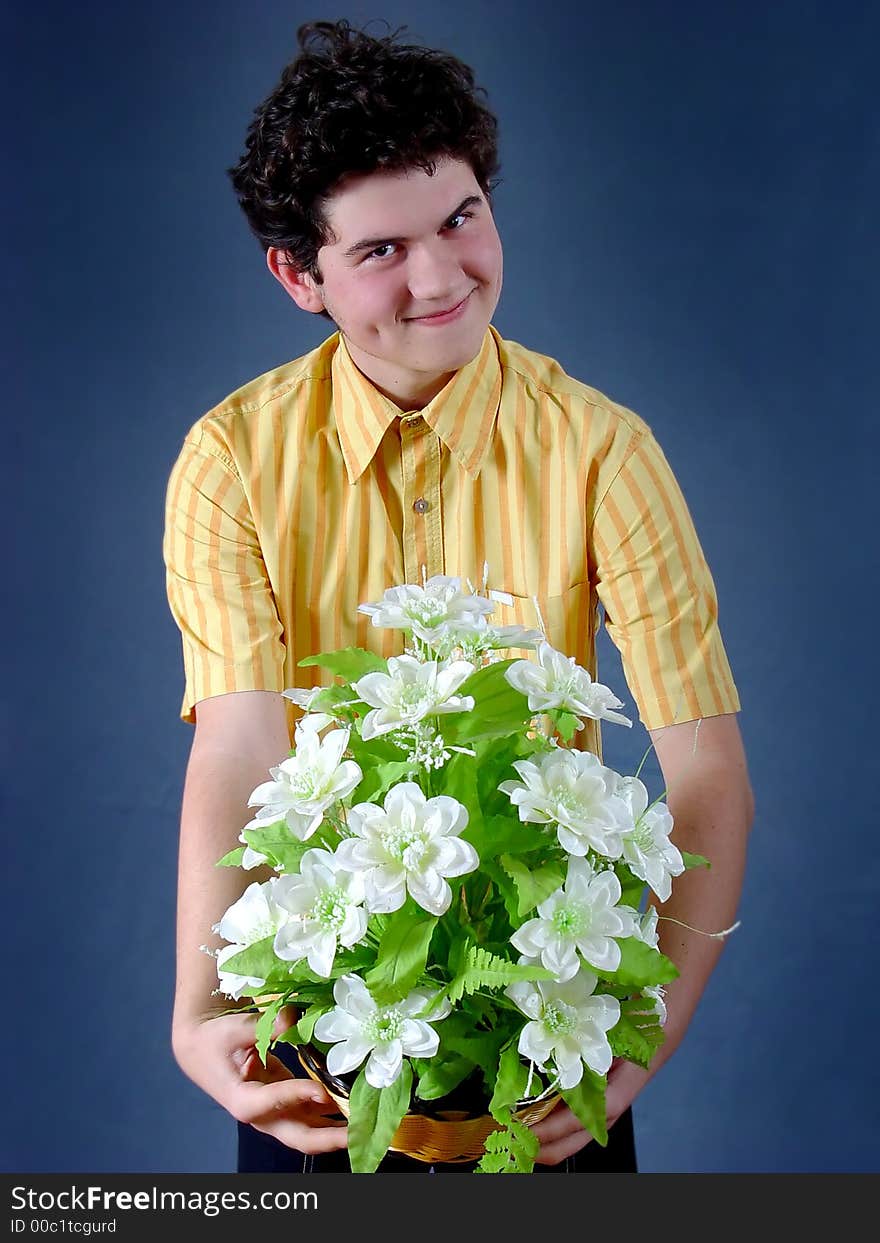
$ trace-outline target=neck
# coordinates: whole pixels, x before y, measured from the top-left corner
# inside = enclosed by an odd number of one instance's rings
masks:
[[[436,374],[396,369],[362,350],[345,337],[345,343],[352,360],[365,377],[389,400],[403,412],[420,411],[436,397],[455,375],[455,371]]]

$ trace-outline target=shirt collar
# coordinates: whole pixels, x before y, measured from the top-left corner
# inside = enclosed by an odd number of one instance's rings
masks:
[[[472,361],[458,370],[439,394],[419,412],[431,428],[471,475],[476,478],[489,449],[501,399],[502,377],[497,331],[490,325],[487,329],[480,351]],[[364,376],[351,359],[343,337],[340,333],[331,364],[332,393],[335,417],[349,482],[354,484],[370,464],[386,431],[403,412]]]

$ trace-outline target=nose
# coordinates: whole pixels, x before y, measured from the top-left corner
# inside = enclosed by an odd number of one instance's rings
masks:
[[[430,313],[433,308],[445,306],[458,296],[463,296],[465,282],[460,264],[448,245],[439,239],[436,243],[414,246],[409,253],[407,276],[408,286],[417,313]]]

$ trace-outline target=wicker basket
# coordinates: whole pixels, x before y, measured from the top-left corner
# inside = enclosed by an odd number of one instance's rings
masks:
[[[483,1156],[485,1138],[500,1126],[489,1114],[474,1116],[466,1111],[440,1109],[432,1115],[412,1112],[405,1115],[393,1137],[388,1149],[426,1163],[440,1162],[457,1164],[479,1160]],[[349,1115],[348,1085],[327,1072],[323,1056],[310,1045],[296,1046],[300,1062],[309,1076],[320,1083],[332,1098],[347,1119]],[[526,1124],[536,1123],[545,1117],[561,1099],[555,1090],[548,1089],[539,1096],[521,1103],[514,1113],[516,1119]]]

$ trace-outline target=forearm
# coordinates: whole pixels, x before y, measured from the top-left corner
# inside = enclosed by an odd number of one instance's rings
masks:
[[[675,788],[670,789],[667,802],[674,821],[672,839],[680,850],[702,855],[710,861],[711,867],[691,869],[673,880],[671,898],[658,906],[660,948],[678,967],[680,976],[666,987],[667,1039],[651,1066],[654,1072],[674,1051],[684,1035],[725,944],[725,938],[706,935],[727,930],[735,921],[743,882],[748,836],[753,816],[750,788],[727,770],[705,766],[692,774],[685,774]]]
[[[234,734],[221,743],[195,741],[188,766],[181,813],[177,915],[177,974],[174,1013],[174,1030],[236,1005],[228,998],[211,995],[217,987],[216,961],[199,947],[215,949],[226,943],[211,929],[250,883],[266,880],[273,873],[266,867],[243,873],[239,868],[217,868],[216,861],[238,844],[242,827],[253,817],[246,800],[257,785],[268,779],[269,767],[280,762],[288,754],[289,742],[282,712],[273,728],[256,738]]]

